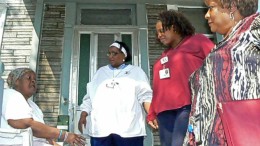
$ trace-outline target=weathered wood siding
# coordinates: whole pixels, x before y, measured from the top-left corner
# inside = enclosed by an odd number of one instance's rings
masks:
[[[1,59],[5,66],[5,71],[3,74],[3,78],[6,79],[9,72],[15,68],[20,67],[28,67],[29,65],[31,49],[31,45],[33,25],[35,9],[35,3],[34,3],[30,0],[8,0],[7,3],[8,7],[7,10],[6,19],[4,27],[2,42],[1,51]]]
[[[168,9],[166,5],[157,5],[147,4],[146,6],[147,10],[147,14],[148,28],[148,38],[149,56],[150,72],[151,78],[151,82],[153,78],[152,74],[153,69],[153,65],[156,60],[161,54],[164,49],[163,46],[156,41],[156,31],[155,26],[158,19],[158,14],[163,11]]]
[[[65,10],[65,5],[51,5],[49,4],[44,6],[44,14],[42,26],[40,43],[39,50],[39,58],[38,69],[37,74],[38,72],[38,93],[35,99],[35,101],[39,106],[42,110],[44,114],[44,119],[47,125],[56,126],[57,122],[57,119],[59,111],[60,87],[61,70],[61,64],[63,45]]]
[[[62,53],[63,35],[65,12],[65,5],[46,5],[44,10],[44,14],[40,41],[39,52],[39,61],[37,64],[37,73],[38,89],[37,93],[34,98],[34,100],[42,110],[44,114],[44,119],[46,123],[51,126],[56,126],[59,106],[60,90],[61,61]],[[16,68],[21,67],[29,67],[30,57],[31,52],[32,48],[32,32],[34,31],[33,26],[35,11],[35,5],[34,1],[28,0],[8,0],[7,5],[8,5],[5,24],[4,29],[1,50],[1,59],[5,66],[5,71],[2,78],[6,79],[10,71]]]

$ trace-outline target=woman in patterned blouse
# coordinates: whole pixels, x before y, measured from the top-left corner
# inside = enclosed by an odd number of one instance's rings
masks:
[[[212,32],[216,32],[223,35],[223,40],[218,43],[206,59],[200,69],[193,73],[190,79],[192,91],[192,99],[193,97],[191,114],[189,123],[194,126],[195,134],[201,141],[204,146],[227,145],[222,123],[216,109],[217,102],[220,101],[243,100],[260,98],[260,31],[259,29],[260,17],[258,13],[256,13],[258,5],[258,0],[204,0],[206,5],[208,6],[208,10],[205,16],[207,20]],[[197,120],[199,115],[202,115],[202,120]]]

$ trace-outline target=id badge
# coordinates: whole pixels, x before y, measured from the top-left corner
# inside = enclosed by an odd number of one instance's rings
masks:
[[[163,79],[171,77],[170,76],[169,68],[166,68],[159,71],[160,80],[161,79]]]
[[[163,64],[164,64],[168,62],[168,57],[166,56],[160,59],[162,65]]]

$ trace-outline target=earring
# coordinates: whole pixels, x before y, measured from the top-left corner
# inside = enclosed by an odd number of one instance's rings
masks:
[[[123,62],[125,62],[125,59],[123,59]]]
[[[230,13],[230,19],[233,20],[234,20],[234,15],[231,11]]]

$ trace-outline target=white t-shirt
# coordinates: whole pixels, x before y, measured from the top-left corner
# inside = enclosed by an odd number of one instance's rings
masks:
[[[112,133],[120,135],[122,137],[131,137],[144,136],[146,135],[145,126],[145,117],[142,106],[142,102],[151,102],[152,96],[152,91],[150,86],[146,75],[142,69],[136,66],[128,65],[123,69],[113,70],[106,66],[102,67],[98,70],[94,76],[92,81],[87,85],[87,94],[84,98],[81,106],[81,110],[88,112],[87,130],[87,134],[94,137],[103,137],[107,136]]]
[[[43,118],[43,113],[35,103],[29,99],[26,101],[23,95],[19,92],[13,89],[4,89],[3,96],[2,112],[1,119],[1,128],[8,129],[15,129],[8,124],[7,120],[9,119],[13,119],[15,120],[27,118],[32,118],[36,121],[43,123],[44,123]],[[14,144],[21,144],[22,140],[22,137],[15,137],[15,138],[11,140],[11,143]],[[47,142],[46,139],[41,138],[33,137],[33,141],[41,142],[45,143]],[[2,143],[5,140],[6,140],[10,141],[10,139],[4,139],[0,139]]]

